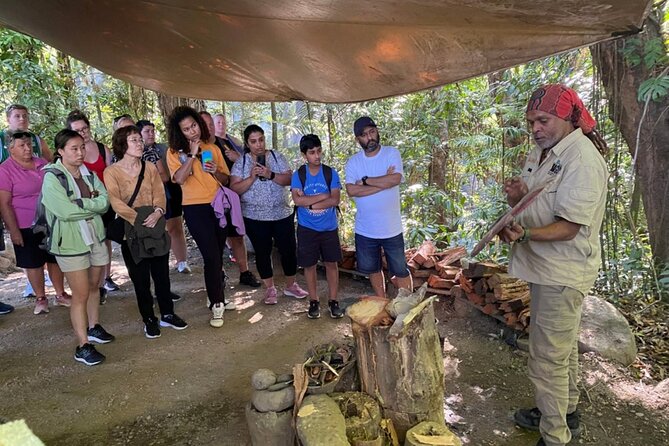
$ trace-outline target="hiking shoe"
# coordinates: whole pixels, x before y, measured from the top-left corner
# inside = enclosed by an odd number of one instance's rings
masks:
[[[183,297],[175,293],[171,292],[170,291],[170,296],[172,301],[175,302],[180,301],[182,298]]]
[[[105,356],[97,351],[93,345],[89,343],[87,343],[80,347],[78,345],[75,351],[74,359],[79,362],[81,362],[89,366],[93,366],[99,364],[105,360]]]
[[[22,297],[27,298],[36,297],[36,296],[32,287],[32,286],[28,280],[25,287],[25,288],[22,294]]]
[[[88,341],[97,343],[101,344],[105,344],[114,341],[115,337],[106,331],[100,324],[97,324],[93,327],[88,329],[87,333]]]
[[[36,303],[34,309],[34,315],[38,315],[42,313],[49,313],[48,303],[48,299],[46,297],[42,296],[42,297],[37,298]]]
[[[13,311],[14,311],[14,307],[8,304],[6,304],[2,302],[0,302],[0,315],[2,315],[10,313]]]
[[[274,286],[267,289],[265,294],[265,298],[263,302],[267,305],[273,305],[277,304],[277,293],[276,286],[275,288]]]
[[[310,294],[309,293],[300,287],[296,281],[292,284],[284,288],[284,295],[294,297],[298,299],[302,299],[308,296]]]
[[[237,307],[235,303],[231,301],[224,301],[224,307],[226,311],[236,310]]]
[[[112,291],[116,291],[120,290],[120,287],[113,281],[111,277],[107,277],[104,281],[103,286],[105,290],[110,292]]]
[[[63,292],[63,294],[61,295],[56,295],[54,301],[56,305],[57,306],[70,307],[71,305],[71,297],[67,292]]]
[[[158,319],[154,317],[150,319],[145,322],[144,330],[146,338],[152,339],[160,337],[161,335],[160,327]]]
[[[542,415],[540,410],[535,407],[530,409],[519,409],[514,414],[514,420],[517,425],[526,429],[534,431],[539,431],[540,420]],[[570,430],[573,438],[577,437],[581,432],[580,421],[580,416],[578,409],[573,412],[566,415],[566,420],[568,427]]]
[[[334,319],[342,318],[344,314],[344,312],[339,306],[339,302],[336,300],[330,300],[329,299],[328,304],[330,315],[330,317]]]
[[[239,282],[241,284],[256,288],[261,286],[261,282],[257,279],[251,271],[247,270],[247,271],[240,273]]]
[[[222,327],[224,323],[223,317],[225,309],[223,302],[218,302],[220,303],[215,303],[212,307],[212,317],[209,324],[213,327],[218,328]]]
[[[161,327],[171,327],[177,330],[182,330],[188,327],[188,325],[185,321],[175,314],[166,314],[161,317],[160,324]]]
[[[99,297],[100,305],[105,305],[106,301],[107,291],[104,287],[100,287],[99,290]]]
[[[191,270],[186,261],[182,261],[177,263],[177,271],[180,273],[187,274],[191,274]]]
[[[309,305],[308,313],[307,314],[308,318],[312,319],[316,319],[320,318],[320,305],[319,301],[315,300],[310,300]]]

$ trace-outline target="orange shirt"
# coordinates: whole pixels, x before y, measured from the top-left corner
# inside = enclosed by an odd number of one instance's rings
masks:
[[[182,205],[205,204],[210,204],[216,195],[219,186],[213,175],[204,171],[200,159],[194,159],[192,166],[192,173],[188,177],[182,186],[183,198]],[[215,144],[205,143],[201,143],[200,147],[202,151],[210,151],[218,172],[229,175],[229,171],[220,150]],[[167,152],[167,162],[171,177],[173,178],[176,171],[181,167],[182,163],[180,157],[181,153],[173,151],[170,147]]]

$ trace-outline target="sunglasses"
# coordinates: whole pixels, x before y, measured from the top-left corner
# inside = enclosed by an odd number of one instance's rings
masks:
[[[16,131],[18,132],[14,132],[9,136],[10,141],[13,141],[17,139],[22,139],[26,138],[30,139],[34,136],[31,132],[25,131]]]

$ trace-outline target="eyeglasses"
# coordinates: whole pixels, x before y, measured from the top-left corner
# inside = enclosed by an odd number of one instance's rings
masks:
[[[26,138],[30,139],[34,136],[31,132],[25,131],[17,131],[10,134],[9,137],[10,142],[15,140],[18,139],[22,139]]]
[[[144,142],[143,138],[128,138],[127,141],[128,143],[137,144],[143,144]]]
[[[74,130],[78,133],[80,134],[86,132],[87,132],[91,129],[90,128],[89,126],[85,126],[79,129],[72,129]]]

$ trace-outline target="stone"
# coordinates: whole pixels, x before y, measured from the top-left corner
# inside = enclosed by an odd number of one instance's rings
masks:
[[[258,369],[252,376],[252,386],[257,390],[264,390],[277,382],[277,377],[275,373],[271,370],[267,369]]]
[[[583,309],[578,343],[579,353],[594,352],[606,359],[612,360],[626,366],[635,361],[637,354],[637,348],[632,330],[624,316],[610,303],[596,296],[585,296],[583,303]]]
[[[443,445],[462,446],[461,440],[442,423],[440,423],[429,421],[425,421],[420,423],[408,430],[404,444],[404,446],[435,445]]]
[[[258,390],[253,392],[252,397],[252,404],[255,409],[260,412],[281,412],[293,406],[295,398],[295,388],[291,386],[278,391]]]
[[[281,412],[272,412],[262,413],[255,410],[250,402],[246,406],[246,418],[251,440],[252,446],[293,446],[295,439],[295,432],[292,426],[292,410],[288,410]]]
[[[350,446],[346,433],[346,425],[344,417],[337,404],[333,399],[326,395],[307,395],[304,400],[297,415],[297,421],[296,426],[298,438],[303,446]]]
[[[348,440],[355,445],[361,442],[371,442],[381,437],[381,429],[380,424],[382,419],[380,406],[375,399],[365,393],[359,392],[332,393],[331,397],[339,406],[340,410],[345,417],[346,431]]]

